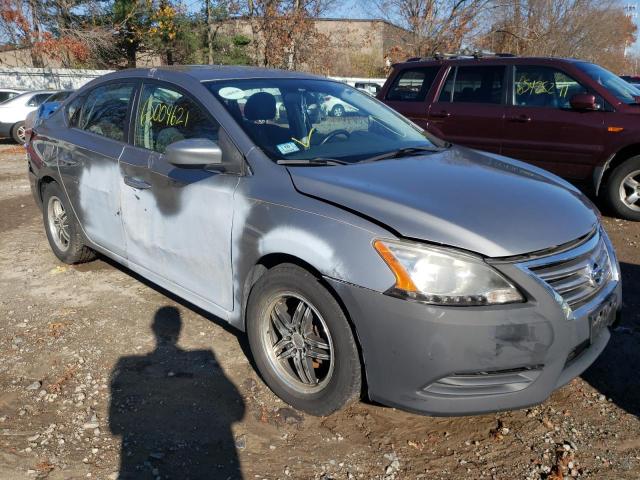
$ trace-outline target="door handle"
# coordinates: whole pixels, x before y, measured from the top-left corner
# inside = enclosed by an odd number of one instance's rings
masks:
[[[147,189],[151,188],[151,184],[145,181],[135,177],[129,176],[125,176],[124,179],[124,183],[127,185],[132,187],[136,189]]]
[[[443,110],[439,112],[435,112],[431,113],[431,116],[435,118],[447,118],[451,116],[451,113],[450,113],[445,110]]]
[[[521,114],[523,115],[513,116],[508,118],[509,121],[523,123],[527,123],[531,121],[531,117],[525,114]]]

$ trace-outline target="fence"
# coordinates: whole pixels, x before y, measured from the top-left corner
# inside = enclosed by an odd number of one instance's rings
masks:
[[[14,68],[0,68],[0,88],[12,88],[22,90],[29,90],[52,89],[57,90],[72,89],[76,89],[88,82],[107,73],[111,73],[111,70],[92,70],[70,69]]]
[[[12,88],[22,90],[29,90],[52,89],[58,90],[69,89],[76,89],[95,78],[111,72],[113,70],[99,70],[30,68],[22,67],[20,68],[0,68],[0,88]],[[386,79],[381,78],[332,77],[331,77],[330,78],[341,81],[353,86],[357,82],[368,82],[377,83],[382,86]]]

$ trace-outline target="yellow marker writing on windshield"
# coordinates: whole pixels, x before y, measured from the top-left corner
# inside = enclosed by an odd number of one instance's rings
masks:
[[[316,127],[312,127],[308,134],[305,138],[304,140],[299,140],[295,138],[291,137],[292,140],[302,146],[303,148],[308,149],[310,146],[311,137]]]

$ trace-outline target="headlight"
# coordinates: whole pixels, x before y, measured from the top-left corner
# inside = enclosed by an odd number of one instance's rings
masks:
[[[377,240],[372,244],[396,277],[396,283],[388,293],[398,296],[434,304],[454,306],[471,306],[512,303],[525,301],[519,290],[496,270],[484,262],[481,258],[462,252],[455,252],[447,249],[399,241]]]

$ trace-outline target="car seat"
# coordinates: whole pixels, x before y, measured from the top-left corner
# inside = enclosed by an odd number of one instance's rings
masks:
[[[276,118],[276,101],[275,96],[267,92],[258,92],[251,95],[248,99],[244,107],[245,124],[247,129],[256,142],[260,144],[272,147],[278,144],[287,142],[291,140],[289,129],[281,127],[272,123],[266,123]]]

